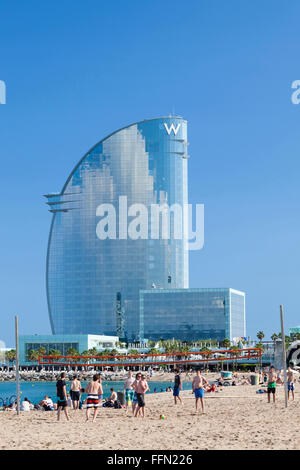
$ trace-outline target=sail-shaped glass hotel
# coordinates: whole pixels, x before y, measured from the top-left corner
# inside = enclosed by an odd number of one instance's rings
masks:
[[[178,206],[183,209],[188,202],[187,187],[187,122],[180,117],[170,116],[135,123],[117,131],[102,140],[89,150],[74,168],[60,193],[47,195],[49,209],[53,215],[48,244],[47,265],[47,296],[52,332],[58,335],[76,335],[85,334],[117,336],[131,341],[147,339],[155,340],[175,337],[182,340],[238,338],[246,336],[245,305],[245,293],[227,288],[189,289],[187,241],[182,230],[182,237],[174,236],[178,221],[170,211],[171,232],[169,237],[163,239],[162,232],[153,237],[151,211],[153,205]],[[132,205],[138,205],[141,215],[145,207],[147,214],[147,226],[136,239],[129,237]],[[115,230],[109,223],[104,227],[106,218],[115,222]],[[181,223],[186,228],[188,221],[185,213]],[[103,229],[99,236],[99,223]]]
[[[185,239],[131,239],[124,236],[125,231],[119,213],[120,196],[126,196],[128,208],[133,204],[142,204],[149,208],[153,204],[187,204],[187,121],[175,116],[142,121],[120,129],[102,140],[89,150],[74,168],[59,194],[46,194],[50,211],[53,215],[48,244],[47,263],[47,296],[52,332],[56,334],[100,334],[125,336],[129,341],[141,339],[143,334],[139,310],[139,292],[155,286],[159,288],[188,288],[188,256]],[[116,210],[116,238],[98,239],[97,228],[100,219],[98,207],[102,204],[112,204]]]

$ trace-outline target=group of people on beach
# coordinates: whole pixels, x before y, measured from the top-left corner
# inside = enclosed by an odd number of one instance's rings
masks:
[[[271,394],[273,397],[273,401],[275,404],[276,398],[276,386],[283,383],[283,382],[276,372],[274,366],[271,366],[269,370],[264,377],[264,382],[267,382],[267,386],[268,404],[271,400]],[[290,392],[292,395],[292,399],[295,400],[295,377],[294,372],[289,365],[287,372],[287,386],[288,400],[290,397]]]
[[[130,405],[132,408],[132,413],[134,417],[145,417],[145,394],[150,390],[145,375],[139,372],[133,377],[132,371],[129,371],[125,381],[123,390],[125,406],[125,412],[127,415]],[[74,404],[73,408],[77,411],[80,398],[82,392],[87,393],[86,404],[86,422],[90,417],[90,411],[94,408],[93,419],[93,423],[96,419],[100,403],[103,398],[103,391],[101,375],[95,374],[92,381],[88,383],[87,387],[83,389],[76,375],[71,384],[71,399]],[[60,420],[61,412],[64,412],[67,420],[70,420],[68,408],[65,374],[63,371],[60,378],[56,383],[57,393],[57,419]],[[209,386],[208,381],[202,376],[200,368],[192,381],[192,391],[195,395],[195,403],[196,413],[198,413],[199,403],[200,402],[202,411],[204,414],[204,389]],[[183,404],[180,394],[182,387],[182,381],[180,371],[176,369],[175,374],[173,392],[174,402],[176,406],[178,401]],[[113,406],[117,401],[117,395],[112,387],[110,397],[105,399],[103,406]]]
[[[71,397],[74,409],[78,410],[81,393],[87,393],[86,404],[86,421],[89,420],[91,409],[94,409],[93,422],[96,419],[100,402],[103,398],[103,391],[101,375],[99,374],[95,374],[92,381],[90,381],[85,389],[81,387],[81,384],[76,375],[71,384]],[[145,392],[150,391],[145,374],[137,373],[134,379],[131,371],[130,370],[125,382],[124,389],[125,401],[126,405],[125,408],[127,413],[129,404],[132,403],[133,414],[136,418],[140,413],[143,418],[145,415]],[[58,401],[57,399],[57,419],[60,421],[61,411],[65,412],[66,419],[69,420],[67,396],[65,376],[66,376],[64,372],[62,372],[60,378],[56,384]],[[111,390],[111,395],[107,398],[105,398],[103,405],[105,407],[118,407],[117,394],[112,387]]]
[[[86,421],[90,420],[90,412],[94,408],[93,421],[95,421],[98,413],[99,406],[108,407],[121,408],[124,404],[125,414],[131,408],[133,417],[145,417],[145,394],[150,390],[144,373],[138,372],[133,377],[133,372],[129,370],[124,384],[122,401],[113,388],[110,389],[110,396],[103,400],[103,391],[101,374],[94,374],[93,378],[84,389],[77,375],[74,375],[70,388],[70,394],[67,393],[66,377],[66,373],[62,372],[56,383],[57,397],[57,403],[53,403],[51,397],[45,396],[38,405],[33,405],[26,397],[22,403],[21,410],[25,411],[29,411],[35,408],[47,411],[57,410],[57,419],[60,420],[62,411],[68,421],[70,417],[67,409],[71,406],[75,411],[86,405]],[[221,377],[217,383],[210,384],[202,374],[200,369],[198,369],[192,381],[192,392],[195,397],[195,412],[198,413],[200,403],[202,412],[204,414],[204,396],[205,392],[214,392],[222,389],[223,382]],[[270,403],[272,394],[274,404],[275,403],[276,387],[280,382],[274,367],[272,365],[267,373],[263,375],[262,380],[267,389],[256,393],[267,393],[268,403]],[[184,404],[180,395],[183,383],[181,373],[178,369],[174,369],[174,383],[172,388],[168,389],[173,390],[174,404]],[[288,399],[292,395],[293,401],[295,397],[295,380],[294,371],[288,366],[287,375],[287,380]],[[81,399],[84,392],[87,396],[83,403]],[[244,377],[244,382],[248,382]]]

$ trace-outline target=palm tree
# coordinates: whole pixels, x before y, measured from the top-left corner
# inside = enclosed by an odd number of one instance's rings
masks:
[[[41,346],[38,350],[39,357],[40,356],[44,356],[48,353],[47,352],[46,348]]]
[[[61,351],[60,350],[50,349],[49,352],[49,354],[47,355],[52,356],[59,356],[61,355]],[[54,365],[52,365],[52,371],[54,375]]]
[[[28,357],[29,361],[33,363],[37,363],[39,358],[39,351],[35,349],[33,349],[29,351]]]
[[[153,347],[147,351],[147,354],[158,354],[160,353],[159,349]]]
[[[119,354],[117,350],[118,349],[111,349],[109,355],[115,357],[113,356],[118,356]]]
[[[83,350],[85,351],[81,352],[81,356],[88,356],[90,355],[88,350]],[[86,364],[90,361],[89,360],[87,357],[83,359],[83,363]],[[87,370],[87,367],[84,367],[85,370]]]
[[[231,343],[229,339],[227,338],[225,338],[222,342],[222,346],[226,349],[228,349],[231,345]]]
[[[271,336],[272,341],[274,341],[274,344],[275,342],[278,338],[278,335],[275,333],[274,332]]]
[[[285,335],[285,348],[288,349],[292,342],[291,337],[287,335]]]
[[[137,349],[131,349],[128,351],[128,355],[138,355],[139,353]]]
[[[260,343],[262,341],[265,336],[263,332],[264,331],[258,331],[257,336],[257,337]]]
[[[222,372],[223,371],[224,359],[227,357],[224,355],[220,355],[218,356],[219,360],[219,364],[218,362],[220,369],[221,367]]]
[[[206,353],[205,355],[204,353],[204,358],[208,358],[211,354],[207,353],[210,351],[208,347],[205,346],[201,348],[200,351]],[[208,360],[206,366],[207,368],[208,366]]]
[[[222,340],[222,347],[226,348],[224,349],[229,349],[231,345],[231,343],[230,339],[227,338],[224,338],[223,342]],[[229,369],[229,365],[228,361],[226,361],[227,363],[227,372]]]
[[[182,355],[182,353],[189,353],[190,351],[190,347],[186,344],[182,344],[182,342],[180,346],[179,344],[174,352],[180,353],[181,354],[177,356],[176,355],[174,360],[178,359],[179,361],[183,360],[187,358],[187,355]]]
[[[260,364],[260,368],[262,373],[262,353],[264,352],[265,348],[265,346],[260,342],[256,344],[255,347],[256,348],[257,348],[261,349]]]
[[[90,356],[97,356],[98,352],[97,348],[95,347],[91,348],[88,350]]]
[[[61,351],[60,350],[50,349],[49,352],[49,356],[59,356],[61,355]]]
[[[70,362],[75,363],[79,360],[75,357],[78,356],[79,356],[79,351],[74,348],[70,347],[72,348],[68,348],[67,353],[68,356],[74,356],[71,360],[70,358]],[[75,366],[75,370],[77,371],[77,366]]]
[[[74,348],[71,347],[71,349],[70,347],[67,351],[67,355],[70,356],[77,356],[79,355],[79,351]]]
[[[7,363],[11,363],[13,364],[16,360],[16,350],[12,349],[8,351],[5,354],[5,359],[9,362]]]
[[[238,353],[236,352],[234,352],[240,348],[236,345],[232,346],[231,346],[230,350],[232,351],[232,356],[236,357],[235,366],[236,370],[237,368],[237,357]]]

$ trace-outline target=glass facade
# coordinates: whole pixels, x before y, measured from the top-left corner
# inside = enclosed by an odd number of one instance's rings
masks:
[[[79,343],[55,343],[53,342],[45,343],[41,342],[43,343],[26,343],[25,348],[25,362],[30,362],[29,355],[31,350],[37,350],[37,351],[41,348],[45,348],[46,351],[45,354],[49,354],[51,350],[54,350],[59,351],[60,355],[66,355],[68,354],[68,350],[72,348],[78,351],[79,347]]]
[[[241,293],[230,288],[230,309],[231,317],[230,315],[231,320],[230,324],[231,330],[231,338],[240,338],[246,336],[246,331],[245,308],[245,295],[241,295]]]
[[[150,289],[153,284],[162,288],[188,288],[188,254],[185,240],[172,237],[168,239],[150,237],[150,228],[148,228],[148,239],[140,238],[134,240],[123,236],[128,230],[119,210],[119,196],[126,196],[128,208],[133,204],[144,204],[150,210],[151,204],[187,204],[187,122],[179,117],[167,117],[139,122],[117,131],[96,144],[81,160],[71,173],[60,194],[47,194],[49,208],[53,215],[49,238],[47,260],[47,300],[53,334],[100,334],[125,336],[130,341],[142,339],[142,324],[139,312],[139,290]],[[116,238],[99,239],[97,235],[97,225],[100,219],[97,209],[102,204],[112,204],[116,210]]]
[[[92,348],[100,349],[107,348],[115,348],[116,344],[119,339],[117,336],[89,335],[65,335],[19,335],[20,365],[28,365],[32,364],[29,360],[29,354],[31,350],[38,350],[41,348],[46,348],[46,356],[52,350],[60,351],[61,355],[67,355],[69,349],[72,348],[82,353],[82,352]]]
[[[201,289],[153,289],[140,292],[140,310],[144,336],[148,339],[156,341],[162,339],[179,339],[185,341],[196,341],[200,339],[212,339],[220,341],[226,338],[232,340],[234,336],[245,336],[245,294],[231,289],[205,288]]]

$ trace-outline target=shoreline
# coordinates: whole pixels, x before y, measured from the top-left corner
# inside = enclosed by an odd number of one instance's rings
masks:
[[[59,376],[62,371],[55,371],[54,376],[52,372],[48,373],[39,373],[35,372],[31,373],[23,372],[20,373],[20,383],[34,382],[38,383],[51,382],[56,382]],[[149,382],[153,381],[158,382],[170,382],[174,381],[174,372],[154,372],[150,378],[149,373],[145,372],[146,377]],[[103,381],[112,382],[121,381],[125,381],[128,371],[124,372],[114,373],[100,372]],[[66,380],[71,381],[74,375],[78,375],[79,380],[84,382],[86,381],[90,381],[94,373],[99,373],[99,371],[79,372],[71,371],[66,371]],[[6,374],[0,373],[0,383],[16,382],[15,373]],[[221,371],[219,372],[201,372],[209,381],[216,381],[221,375]],[[181,373],[181,377],[184,382],[191,382],[196,373],[194,372],[186,374],[185,372]],[[249,372],[238,371],[232,373],[237,375],[238,378],[243,377],[247,378],[254,372]],[[133,371],[134,376],[138,371]]]

